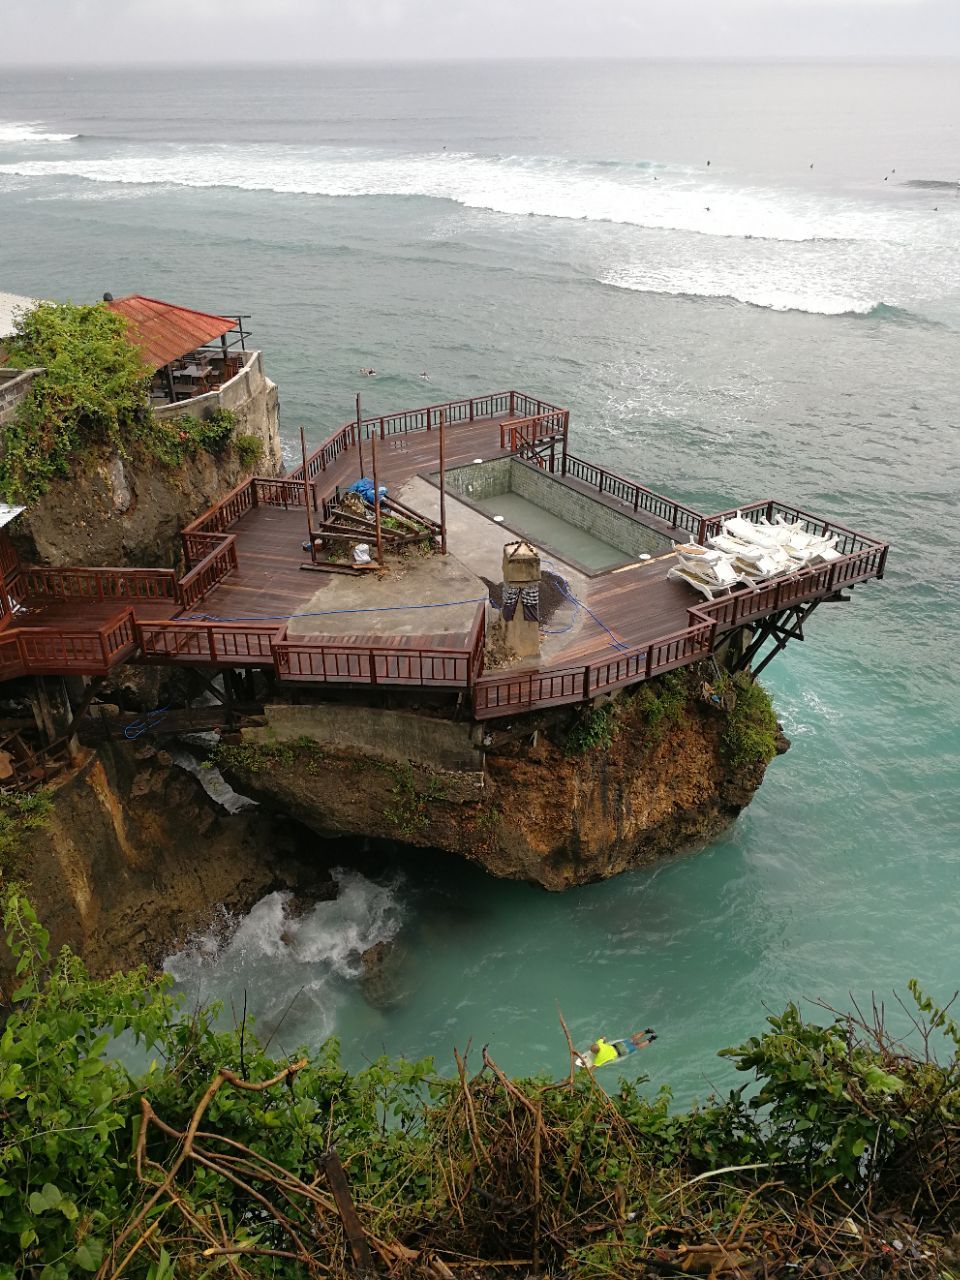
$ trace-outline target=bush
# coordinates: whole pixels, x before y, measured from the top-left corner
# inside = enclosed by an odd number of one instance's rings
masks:
[[[45,491],[54,477],[67,475],[73,457],[91,444],[110,444],[123,452],[148,429],[151,419],[148,396],[151,373],[137,349],[127,340],[125,320],[101,305],[86,306],[42,303],[18,318],[13,336],[7,343],[8,363],[15,368],[43,367],[5,432],[4,450],[0,465],[0,492],[6,498],[33,499]]]
[[[254,434],[240,433],[234,437],[233,443],[243,470],[252,472],[262,457],[264,452],[262,439]]]
[[[649,738],[653,741],[659,740],[668,729],[679,724],[683,718],[689,701],[689,693],[685,676],[677,671],[655,679],[640,686],[633,700],[633,705],[641,716]]]
[[[20,891],[10,888],[0,903],[17,974],[0,1043],[0,1280],[68,1280],[91,1272],[133,1280],[222,1275],[279,1280],[347,1273],[342,1231],[323,1172],[323,1153],[334,1145],[345,1169],[364,1230],[392,1274],[440,1276],[468,1258],[470,1273],[487,1274],[482,1261],[496,1259],[499,1276],[556,1275],[641,1277],[655,1274],[778,1275],[955,1277],[949,1238],[960,1226],[960,1029],[913,984],[919,1054],[887,1033],[881,1022],[829,1011],[826,1025],[806,1021],[793,1004],[761,1034],[724,1053],[760,1086],[753,1102],[740,1089],[683,1113],[672,1108],[669,1090],[646,1099],[641,1078],[609,1095],[587,1071],[563,1080],[507,1078],[483,1050],[480,1071],[439,1078],[430,1061],[378,1060],[353,1075],[341,1069],[335,1040],[283,1062],[270,1059],[246,1021],[234,1031],[217,1030],[217,1007],[199,1007],[187,1018],[167,979],[141,970],[95,981],[67,949],[51,960],[48,936]],[[950,1058],[942,1065],[932,1052],[938,1040]],[[899,1271],[892,1238],[910,1265]],[[134,1045],[146,1066],[133,1072]]]
[[[161,419],[153,417],[150,431],[143,437],[150,454],[166,465],[174,468],[202,449],[214,455],[222,452],[230,440],[235,424],[235,415],[229,410],[217,409],[200,418],[185,414],[172,419]]]
[[[569,756],[582,755],[592,751],[606,751],[611,747],[620,729],[617,716],[617,707],[613,702],[600,705],[581,714],[568,733],[565,746],[565,753]]]

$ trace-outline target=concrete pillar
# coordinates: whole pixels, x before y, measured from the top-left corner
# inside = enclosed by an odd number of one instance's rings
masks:
[[[525,541],[506,544],[503,551],[503,596],[502,615],[507,645],[521,658],[540,655],[539,607],[540,559],[538,552]]]

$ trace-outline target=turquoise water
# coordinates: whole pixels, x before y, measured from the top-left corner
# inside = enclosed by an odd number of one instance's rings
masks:
[[[641,1066],[686,1097],[727,1079],[713,1051],[745,1034],[787,999],[887,994],[913,975],[940,997],[953,993],[960,973],[960,662],[960,511],[960,202],[955,184],[960,75],[956,66],[539,65],[486,67],[162,73],[5,74],[0,86],[0,289],[80,300],[135,290],[210,310],[245,311],[281,390],[284,429],[291,451],[301,421],[313,441],[350,416],[358,388],[370,413],[517,385],[571,407],[574,450],[704,509],[774,495],[892,540],[888,577],[815,614],[805,644],[793,644],[765,673],[793,749],[774,763],[756,800],[721,840],[666,865],[558,897],[488,879],[456,862],[403,854],[380,884],[348,872],[344,897],[297,921],[274,898],[259,905],[228,944],[202,938],[171,963],[184,982],[235,1000],[246,985],[265,1025],[284,1046],[337,1030],[353,1064],[384,1050],[449,1060],[452,1045],[487,1044],[508,1069],[563,1069],[557,1003],[580,1038],[655,1025],[662,1035]],[[363,999],[355,975],[358,949],[392,935],[404,946],[394,1008],[377,1011]]]

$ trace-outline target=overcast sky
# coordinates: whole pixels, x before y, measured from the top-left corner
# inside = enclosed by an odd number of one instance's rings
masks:
[[[0,0],[0,39],[4,64],[138,62],[398,60],[548,56],[629,57],[853,57],[960,56],[960,0]]]

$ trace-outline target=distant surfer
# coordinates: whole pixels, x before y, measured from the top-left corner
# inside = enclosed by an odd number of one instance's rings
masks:
[[[361,368],[359,372],[364,376],[375,376],[376,371],[372,368]]]
[[[429,373],[426,371],[422,371],[419,376],[423,380],[429,380]]]
[[[575,1054],[575,1064],[580,1069],[595,1069],[628,1056],[633,1053],[650,1045],[658,1037],[652,1028],[647,1028],[626,1038],[610,1041],[601,1036],[592,1044],[586,1054]]]

